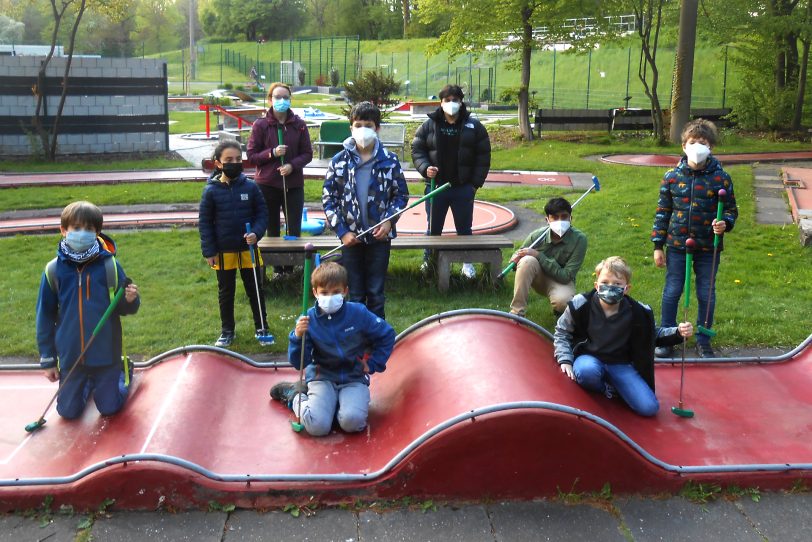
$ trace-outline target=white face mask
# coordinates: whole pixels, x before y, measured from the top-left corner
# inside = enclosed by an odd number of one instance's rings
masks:
[[[711,151],[709,147],[701,143],[692,143],[684,146],[684,150],[686,154],[688,161],[694,164],[703,164],[710,154]]]
[[[560,237],[562,237],[569,229],[571,224],[570,221],[565,221],[554,221],[549,223],[549,226],[552,231]]]
[[[450,116],[455,117],[459,111],[461,107],[461,103],[452,101],[453,102],[442,102],[441,106],[444,112]]]
[[[359,128],[352,128],[352,137],[356,142],[357,146],[365,149],[369,147],[377,137],[377,132],[371,128],[367,127],[361,127]]]
[[[335,294],[333,295],[325,295],[317,297],[317,303],[320,309],[326,314],[330,315],[338,311],[343,306],[344,299],[342,294]]]

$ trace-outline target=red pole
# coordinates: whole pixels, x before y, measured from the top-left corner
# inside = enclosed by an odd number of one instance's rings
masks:
[[[206,134],[207,140],[210,136],[210,116],[209,118],[210,109],[208,105],[206,105],[206,119],[205,123],[206,129]]]

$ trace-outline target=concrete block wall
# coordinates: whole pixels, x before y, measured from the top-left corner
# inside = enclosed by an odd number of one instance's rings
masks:
[[[122,124],[132,124],[133,120],[143,116],[162,116],[167,114],[165,94],[135,95],[116,95],[111,85],[110,95],[68,95],[63,108],[63,117],[122,117]],[[123,132],[117,133],[67,133],[58,135],[58,152],[70,154],[168,151],[166,134],[162,132]],[[164,78],[164,62],[159,60],[130,58],[73,58],[68,76],[79,78],[108,78],[137,80],[148,78]],[[4,77],[27,77],[34,83],[40,66],[45,57],[29,56],[2,56],[0,60],[0,88]],[[6,117],[32,117],[36,109],[36,97],[29,92],[25,94],[9,95],[0,92],[0,122]],[[32,153],[30,138],[21,127],[17,133],[9,133],[8,129],[0,135],[0,152],[7,155],[28,155]],[[63,77],[67,58],[60,57],[51,59],[45,76],[59,78]],[[46,99],[47,112],[52,115],[58,110],[59,96],[48,95]],[[15,125],[16,121],[8,119],[7,125]]]

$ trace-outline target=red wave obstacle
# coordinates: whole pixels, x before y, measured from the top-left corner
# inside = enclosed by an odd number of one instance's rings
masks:
[[[677,401],[680,369],[671,363],[658,365],[656,376],[661,412],[651,420],[634,415],[622,402],[586,392],[562,374],[553,360],[549,333],[526,320],[495,311],[472,309],[430,317],[402,333],[385,373],[373,377],[369,429],[360,435],[337,432],[320,439],[290,431],[291,412],[269,399],[268,390],[275,382],[296,377],[293,368],[262,364],[211,346],[190,346],[165,353],[137,369],[131,400],[117,416],[102,419],[91,405],[80,420],[66,421],[50,411],[48,425],[32,435],[23,430],[56,389],[37,370],[12,367],[0,371],[0,404],[4,413],[0,426],[0,510],[38,506],[48,494],[57,503],[93,508],[108,497],[127,508],[154,508],[162,503],[177,507],[202,506],[213,500],[252,508],[307,501],[313,496],[322,503],[403,497],[451,499],[528,498],[554,495],[559,488],[598,492],[608,481],[615,493],[677,491],[687,480],[768,488],[789,487],[796,479],[812,482],[812,380],[810,338],[793,351],[780,357],[690,364],[686,370],[686,399],[697,412],[693,420],[672,416],[667,407]]]

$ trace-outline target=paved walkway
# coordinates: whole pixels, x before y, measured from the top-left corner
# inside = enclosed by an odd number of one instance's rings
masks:
[[[0,542],[21,542],[34,541],[65,542],[90,539],[102,542],[183,541],[208,542],[231,542],[276,540],[290,542],[303,540],[348,542],[365,541],[413,541],[512,542],[541,540],[643,542],[653,541],[706,542],[770,542],[809,541],[812,530],[812,493],[761,493],[755,492],[756,503],[749,495],[721,497],[705,504],[694,503],[680,497],[657,498],[625,497],[603,500],[570,495],[570,502],[591,501],[568,505],[558,500],[526,502],[436,505],[429,501],[406,507],[389,507],[389,503],[368,503],[358,509],[317,508],[313,511],[299,510],[299,518],[279,510],[261,512],[253,511],[126,512],[113,509],[89,521],[86,515],[56,515],[49,517],[0,516]],[[86,531],[76,527],[82,522],[92,524]],[[89,534],[93,538],[78,538]]]
[[[725,165],[771,162],[806,161],[812,160],[812,151],[791,151],[785,152],[745,153],[725,154],[713,155]],[[614,154],[602,156],[601,161],[609,163],[629,165],[660,167],[673,167],[679,162],[679,156],[675,154]]]

